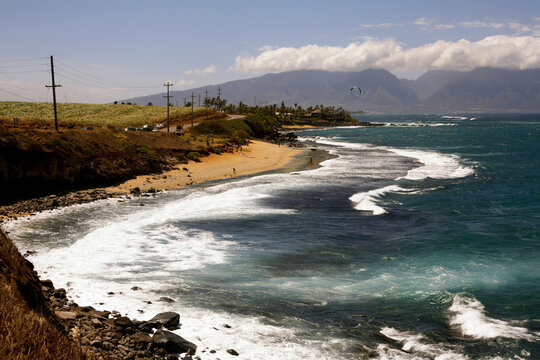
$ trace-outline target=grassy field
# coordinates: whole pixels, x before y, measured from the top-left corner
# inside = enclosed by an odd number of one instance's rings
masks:
[[[57,104],[59,126],[63,127],[72,126],[120,127],[140,126],[146,124],[157,124],[167,121],[167,108],[163,106],[125,105],[64,103]],[[53,124],[54,120],[53,104],[49,103],[15,102],[0,102],[0,121],[11,123],[16,116],[21,123],[37,123],[43,126]],[[191,108],[183,107],[170,107],[170,120],[177,120],[191,117]],[[205,107],[195,107],[193,112],[197,115],[205,112]]]

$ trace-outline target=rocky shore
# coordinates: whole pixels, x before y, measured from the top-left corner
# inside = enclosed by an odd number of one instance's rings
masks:
[[[197,345],[170,331],[179,329],[180,315],[174,312],[166,312],[158,314],[148,321],[137,321],[121,315],[118,311],[100,311],[88,306],[80,306],[68,300],[64,289],[55,289],[50,279],[41,281],[43,294],[71,340],[80,345],[83,352],[88,359],[123,359],[178,359],[179,354],[184,354],[182,358],[196,359]]]
[[[12,204],[0,206],[0,224],[4,221],[15,220],[19,217],[23,216],[32,215],[44,211],[80,204],[111,198],[126,199],[132,196],[151,196],[160,191],[151,188],[143,193],[138,187],[130,188],[129,194],[122,192],[112,191],[105,189],[84,190],[73,192],[63,195],[52,195],[20,201]]]

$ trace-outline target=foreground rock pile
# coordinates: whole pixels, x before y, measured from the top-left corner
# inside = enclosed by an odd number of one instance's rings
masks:
[[[2,220],[15,219],[20,216],[28,215],[47,210],[95,201],[108,198],[125,196],[125,194],[112,192],[102,189],[98,189],[94,190],[88,190],[73,192],[66,195],[52,195],[43,197],[20,201],[10,205],[0,206],[0,223]]]
[[[99,311],[89,306],[81,307],[67,300],[65,289],[55,289],[50,280],[43,280],[42,285],[43,294],[48,298],[55,313],[71,339],[80,344],[88,359],[178,359],[178,354],[194,355],[197,349],[196,345],[168,330],[178,330],[180,315],[172,311],[159,314],[148,321],[134,321],[115,312]]]

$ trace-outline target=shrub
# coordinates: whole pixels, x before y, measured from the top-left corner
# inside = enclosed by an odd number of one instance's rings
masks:
[[[187,157],[188,159],[196,162],[200,162],[200,153],[198,152],[189,152],[187,155]]]

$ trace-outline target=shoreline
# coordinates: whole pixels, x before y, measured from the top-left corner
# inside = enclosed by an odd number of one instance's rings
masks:
[[[212,181],[230,179],[246,176],[250,176],[279,169],[287,166],[308,149],[302,148],[280,146],[255,140],[233,153],[211,154],[209,156],[202,158],[200,162],[190,161],[186,164],[177,164],[171,169],[160,174],[140,175],[121,184],[104,188],[108,192],[125,194],[143,192],[152,192],[164,190],[182,189],[188,186]]]
[[[30,216],[40,212],[110,198],[121,198],[143,194],[151,194],[161,191],[182,189],[194,185],[199,185],[216,181],[223,181],[276,171],[289,172],[313,168],[328,157],[325,152],[320,150],[312,151],[306,147],[281,146],[261,141],[252,141],[249,145],[234,153],[212,154],[206,157],[202,158],[200,162],[190,161],[186,164],[178,163],[171,170],[160,173],[141,175],[117,185],[73,191],[69,191],[60,195],[53,194],[37,198],[23,200],[10,204],[0,206],[0,224],[25,216]]]
[[[255,141],[237,152],[206,157],[200,162],[191,161],[187,164],[179,164],[172,169],[161,174],[139,176],[116,186],[73,192],[63,196],[51,195],[38,199],[29,200],[10,205],[16,210],[18,205],[27,203],[19,209],[18,216],[4,217],[6,206],[0,207],[0,232],[3,236],[2,218],[9,220],[47,210],[114,197],[122,198],[141,195],[146,196],[150,193],[166,190],[184,188],[191,185],[225,181],[272,172],[289,172],[312,169],[318,167],[320,162],[332,157],[328,152],[306,147],[280,146],[259,141]],[[43,293],[45,306],[54,314],[51,321],[60,323],[64,332],[81,350],[85,357],[118,359],[125,358],[138,358],[145,359],[165,358],[173,354],[186,353],[187,359],[197,351],[197,345],[164,329],[173,330],[178,329],[178,321],[180,314],[172,312],[159,313],[153,319],[146,321],[138,321],[121,315],[122,309],[107,311],[100,311],[85,304],[80,305],[68,298],[69,292],[61,288],[55,288],[52,281],[39,279],[35,273],[37,283],[35,292]],[[176,322],[170,327],[154,320],[163,317],[174,317]],[[226,353],[235,356],[240,355],[233,348],[225,348]],[[216,352],[203,344],[199,344],[203,352]],[[152,335],[152,328],[159,329]],[[172,300],[163,298],[164,303]],[[29,261],[24,261],[33,269]],[[136,291],[137,287],[130,289]]]

